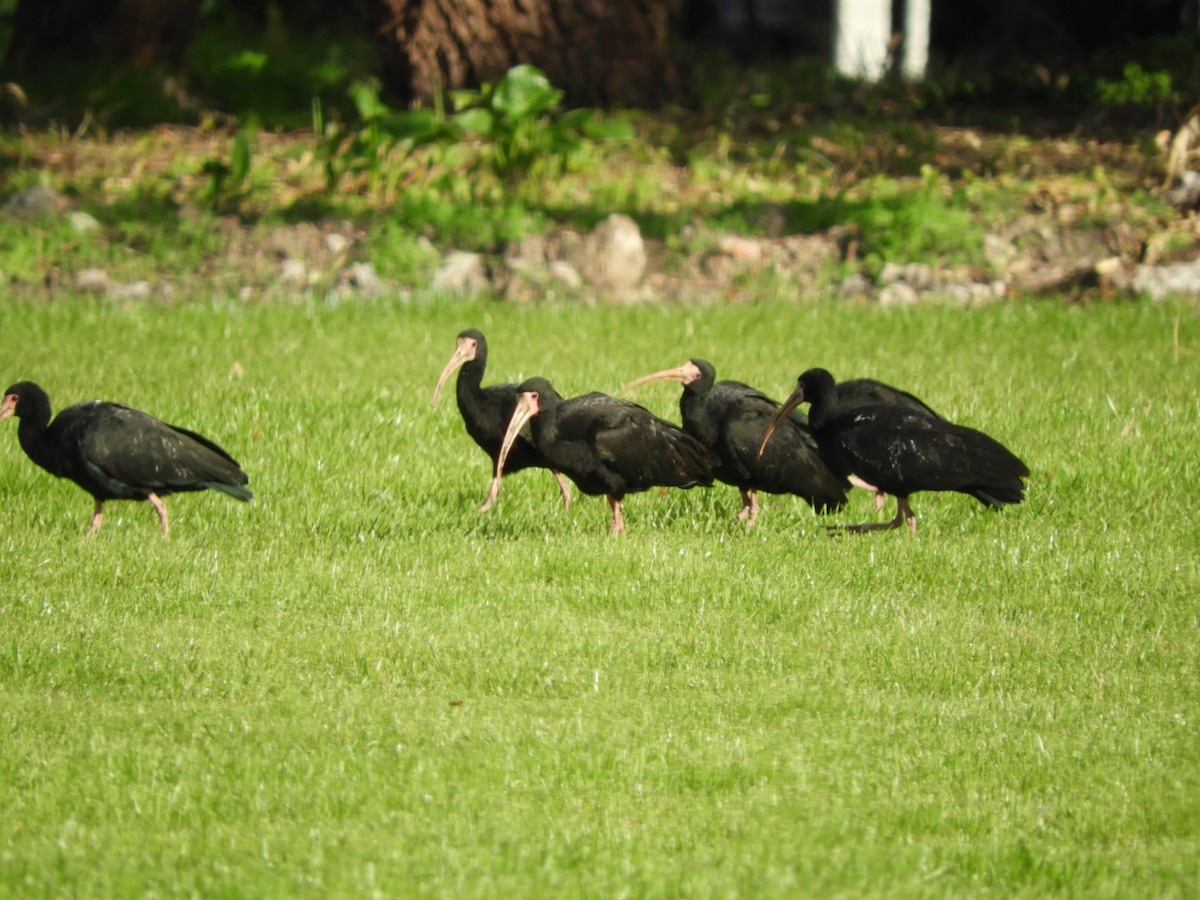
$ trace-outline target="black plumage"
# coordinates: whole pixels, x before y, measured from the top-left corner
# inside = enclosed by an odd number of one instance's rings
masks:
[[[782,405],[777,421],[803,402],[810,402],[809,419],[822,454],[834,472],[845,477],[855,476],[882,493],[895,495],[899,509],[891,522],[850,526],[848,530],[859,532],[896,528],[905,523],[914,534],[917,521],[907,499],[917,491],[954,491],[964,493],[993,508],[1021,502],[1025,494],[1022,479],[1030,475],[1027,466],[999,442],[978,430],[955,424],[920,409],[881,404],[846,409],[839,395],[839,386],[828,371],[811,368],[799,377],[795,391]],[[773,425],[762,442],[765,449],[775,430]]]
[[[488,456],[495,471],[505,430],[516,406],[517,384],[501,383],[483,387],[482,382],[486,371],[488,352],[486,339],[480,331],[468,328],[457,336],[455,350],[439,377],[431,403],[435,407],[442,386],[457,368],[456,395],[458,407],[468,434]],[[506,465],[507,474],[530,468],[550,468],[559,488],[564,508],[569,508],[571,496],[566,481],[541,458],[527,429],[515,442]],[[495,500],[495,492],[490,492],[481,509],[486,511]]]
[[[716,381],[715,367],[704,359],[692,359],[682,366],[648,375],[631,382],[627,388],[658,380],[674,380],[684,384],[679,406],[684,430],[709,448],[720,461],[712,472],[717,479],[738,488],[743,503],[737,517],[752,528],[759,511],[757,492],[798,495],[820,513],[839,508],[845,503],[849,484],[844,478],[834,475],[817,453],[815,440],[799,411],[782,420],[768,449],[760,456],[757,449],[781,405],[753,387],[734,381]]]
[[[95,497],[94,515],[87,536],[92,536],[101,526],[105,500],[148,500],[156,509],[164,536],[170,536],[167,512],[161,498],[176,493],[213,489],[247,502],[252,496],[246,474],[228,453],[208,439],[192,431],[167,424],[143,412],[120,404],[100,401],[85,402],[65,408],[51,421],[51,406],[47,393],[33,382],[21,382],[6,389],[0,412],[0,420],[12,415],[19,419],[19,445],[34,462],[53,475],[71,480]]]
[[[673,424],[659,418],[637,404],[600,393],[591,393],[569,399],[562,398],[545,378],[533,378],[519,385],[516,409],[507,430],[492,488],[496,492],[511,448],[522,428],[529,423],[535,446],[548,463],[571,479],[585,495],[606,495],[613,513],[612,530],[616,534],[625,531],[621,502],[626,495],[657,487],[711,486],[713,479],[712,467],[719,462],[704,445]]]

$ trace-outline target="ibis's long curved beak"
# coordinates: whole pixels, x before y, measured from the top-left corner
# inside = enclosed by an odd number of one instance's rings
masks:
[[[792,394],[785,400],[766,431],[759,446],[757,455],[761,457],[768,442],[780,423],[785,419],[798,407],[804,402],[803,382],[798,382],[796,387]]]
[[[475,358],[475,344],[467,338],[459,338],[454,352],[444,368],[438,380],[431,402],[431,408],[435,407],[440,392],[444,384],[455,370],[466,362]]]
[[[480,511],[490,510],[499,492],[505,463],[517,438],[525,424],[539,413],[538,392],[518,392],[515,409],[501,444],[500,452],[497,457],[496,468],[487,498]]]
[[[700,378],[702,374],[699,368],[693,363],[689,361],[683,365],[675,368],[664,370],[640,377],[624,385],[621,389],[624,392],[644,384],[659,381],[677,381],[686,385]]]

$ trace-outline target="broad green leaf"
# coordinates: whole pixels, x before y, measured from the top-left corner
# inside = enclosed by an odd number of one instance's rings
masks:
[[[557,106],[563,93],[554,88],[540,70],[528,65],[518,65],[509,70],[497,85],[491,107],[514,122],[533,118]]]
[[[465,110],[454,117],[454,123],[464,131],[486,137],[492,135],[495,129],[495,115],[490,111],[483,108],[475,108]]]

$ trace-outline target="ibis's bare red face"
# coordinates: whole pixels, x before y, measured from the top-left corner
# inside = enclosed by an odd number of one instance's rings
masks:
[[[19,399],[18,394],[11,393],[4,396],[3,402],[0,405],[0,422],[10,416],[15,415]]]

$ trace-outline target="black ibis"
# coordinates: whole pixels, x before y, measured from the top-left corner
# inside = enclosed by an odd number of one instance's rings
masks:
[[[157,512],[163,534],[169,538],[168,514],[161,498],[174,493],[214,489],[246,502],[252,498],[247,476],[229,453],[198,433],[167,424],[143,412],[120,404],[100,401],[80,403],[61,410],[51,423],[51,404],[45,390],[31,382],[20,382],[6,389],[0,409],[0,421],[12,415],[19,419],[18,438],[23,451],[37,464],[52,474],[72,481],[95,497],[94,515],[87,533],[90,538],[101,526],[105,500],[148,500]]]
[[[568,399],[562,398],[545,378],[532,378],[518,386],[516,408],[504,437],[491,491],[495,497],[509,455],[521,430],[529,423],[534,444],[548,464],[571,479],[584,494],[606,495],[612,511],[612,533],[617,534],[625,530],[621,501],[626,495],[658,487],[712,486],[712,467],[719,462],[702,443],[671,423],[657,417],[636,403],[595,392]]]
[[[898,506],[896,517],[890,522],[849,526],[846,530],[854,532],[895,529],[906,523],[911,533],[916,534],[916,518],[907,500],[916,491],[954,491],[968,494],[991,508],[1022,502],[1025,487],[1021,479],[1030,475],[1027,466],[999,442],[979,431],[949,422],[922,410],[893,405],[875,404],[846,409],[839,398],[839,386],[825,369],[811,369],[800,375],[793,393],[785,401],[759,447],[762,453],[782,420],[801,403],[810,402],[809,419],[822,454],[834,472],[845,477],[856,476],[881,493],[895,495]]]
[[[781,405],[749,385],[734,381],[716,381],[715,367],[704,359],[693,359],[681,366],[644,376],[626,385],[626,389],[654,381],[671,380],[683,383],[680,408],[684,430],[711,450],[721,460],[712,472],[717,479],[738,488],[743,506],[736,517],[752,528],[759,512],[758,491],[799,495],[819,513],[839,508],[846,502],[847,480],[834,475],[816,452],[816,442],[799,412],[782,420],[775,437],[764,455],[757,452],[763,437]]]
[[[456,396],[458,407],[468,433],[491,460],[494,473],[503,437],[516,405],[517,385],[510,383],[493,384],[485,388],[482,383],[486,368],[488,352],[486,339],[480,331],[469,328],[458,335],[454,352],[442,371],[434,391],[431,406],[435,406],[442,387],[451,374],[457,369]],[[515,443],[505,470],[510,473],[533,467],[550,469],[558,485],[564,509],[568,509],[571,498],[570,491],[563,477],[543,461],[526,430]],[[490,491],[481,511],[489,509],[496,496]]]
[[[921,400],[910,393],[871,378],[860,378],[839,382],[834,406],[826,408],[827,419],[856,408],[875,405],[883,405],[897,407],[925,413],[936,418],[943,418]],[[886,501],[885,494],[855,475],[850,475],[849,482],[874,494],[876,509],[882,509]]]

